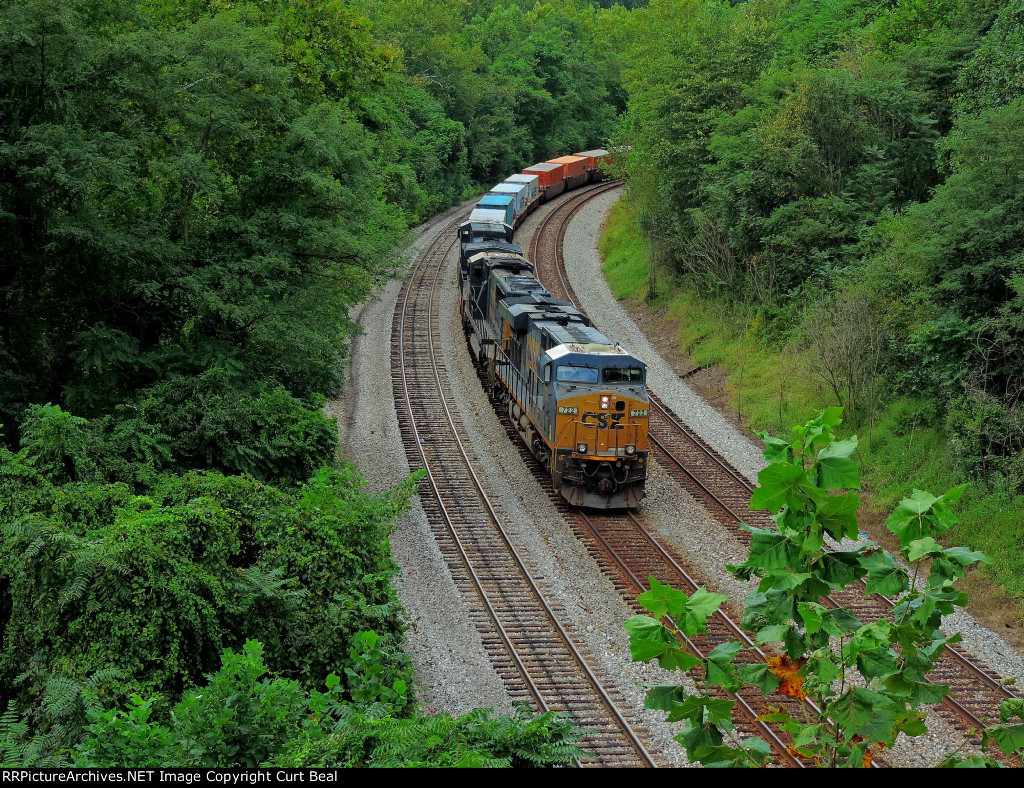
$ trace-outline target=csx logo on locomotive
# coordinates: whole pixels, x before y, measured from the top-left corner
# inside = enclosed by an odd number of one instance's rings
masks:
[[[581,419],[581,423],[585,425],[591,422],[591,420],[596,421],[596,424],[599,429],[606,429],[619,430],[625,427],[618,422],[623,418],[623,414],[611,414],[592,412],[586,412]],[[608,423],[610,418],[611,424]]]

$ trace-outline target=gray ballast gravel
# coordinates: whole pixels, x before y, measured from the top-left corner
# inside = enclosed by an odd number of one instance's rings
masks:
[[[405,644],[417,671],[417,696],[425,712],[458,714],[482,706],[505,712],[512,710],[509,699],[484,650],[479,633],[471,621],[465,601],[455,586],[417,497],[413,499],[411,511],[402,518],[391,540],[392,554],[402,571],[395,585],[410,622]],[[353,315],[364,331],[353,343],[344,397],[328,405],[328,415],[337,415],[344,458],[358,465],[371,491],[382,492],[392,488],[410,474],[393,401],[390,355],[392,319],[402,283],[394,280],[374,299],[361,306]],[[451,219],[443,217],[428,223],[417,233],[416,243],[423,248]]]

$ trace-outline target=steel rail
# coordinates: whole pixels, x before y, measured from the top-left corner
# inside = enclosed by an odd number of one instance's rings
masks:
[[[778,734],[767,724],[759,720],[759,715],[741,695],[723,689],[723,693],[738,702],[750,719],[752,725],[762,732],[784,760],[793,766],[805,768],[806,764],[791,753],[788,747]],[[641,594],[649,589],[619,555],[617,550],[603,537],[589,516],[581,510],[576,513],[586,524],[592,535],[597,539],[619,567]],[[650,534],[632,512],[627,512],[627,516],[661,556],[663,560],[669,562],[691,587],[691,593],[701,587],[663,548]],[[754,649],[763,658],[768,657],[729,616],[718,610],[714,615],[736,636]],[[684,633],[677,631],[676,636],[698,659],[705,659],[707,655]]]
[[[412,286],[407,286],[400,319],[399,336],[399,354],[401,365],[401,375],[407,411],[415,443],[420,455],[431,488],[440,511],[464,564],[501,640],[520,673],[528,690],[534,697],[542,711],[550,711],[541,694],[499,620],[494,607],[484,589],[478,574],[474,568],[449,512],[443,502],[437,482],[431,469],[420,437],[413,409],[412,398],[408,382],[404,343],[406,316]],[[410,284],[423,260],[443,236],[439,235],[438,240],[434,242],[421,254],[410,279]],[[453,245],[454,241],[448,248],[449,253]]]
[[[509,537],[482,484],[474,469],[455,425],[442,385],[433,338],[429,323],[433,322],[433,305],[442,270],[440,265],[432,283],[428,304],[428,324],[427,331],[434,377],[443,409],[462,458],[488,514],[526,581],[555,629],[632,746],[643,762],[652,767],[658,766],[653,758],[607,692],[554,613]],[[542,709],[549,710],[540,690],[533,681],[505,631],[501,625],[465,549],[455,531],[454,525],[441,498],[440,492],[419,437],[407,382],[403,344],[400,349],[403,385],[406,393],[406,403],[417,447],[431,483],[434,496],[463,559],[505,645]],[[405,318],[411,287],[406,290],[401,321],[400,336],[404,334]],[[444,257],[448,257],[458,239],[449,245]]]

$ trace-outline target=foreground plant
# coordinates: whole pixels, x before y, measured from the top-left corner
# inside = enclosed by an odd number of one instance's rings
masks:
[[[951,509],[965,489],[961,485],[940,496],[917,490],[900,502],[885,524],[900,540],[902,562],[868,541],[851,548],[829,549],[825,539],[857,538],[860,472],[853,458],[857,437],[837,441],[834,432],[841,422],[840,408],[832,408],[795,430],[790,442],[760,432],[769,465],[761,471],[749,508],[772,510],[775,528],[743,527],[752,534],[747,561],[728,569],[738,580],[759,579],[758,588],[747,598],[741,626],[754,635],[754,642],[776,655],[736,665],[736,656],[755,647],[734,641],[720,645],[701,661],[679,646],[676,635],[699,635],[726,597],[699,590],[690,597],[651,578],[651,589],[638,598],[652,616],[636,616],[625,622],[634,661],[658,660],[663,668],[685,670],[699,667],[706,691],[715,686],[731,691],[754,686],[765,696],[765,719],[791,735],[794,755],[820,766],[858,766],[871,764],[871,748],[889,748],[901,733],[913,737],[927,732],[925,705],[939,702],[950,690],[925,678],[948,644],[961,640],[959,634],[947,637],[940,628],[943,617],[966,605],[967,597],[953,586],[971,564],[990,561],[984,554],[961,547],[945,548],[935,539],[958,521]],[[755,737],[740,741],[731,720],[734,701],[687,692],[683,686],[654,686],[647,695],[647,707],[668,711],[668,721],[686,721],[677,738],[692,759],[706,765],[764,765],[770,758],[769,744]],[[898,599],[891,620],[864,622],[826,598],[864,578],[867,594],[878,593]],[[1024,747],[1024,725],[1008,724],[1024,710],[1005,702],[1002,723],[984,734],[1008,754]],[[950,756],[945,764],[996,765],[990,756]],[[793,704],[780,705],[780,695],[805,701],[795,713]]]

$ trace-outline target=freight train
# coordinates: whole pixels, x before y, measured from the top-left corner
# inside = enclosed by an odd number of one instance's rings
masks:
[[[506,180],[481,199],[468,221],[459,227],[462,320],[473,356],[481,364],[496,401],[508,414],[524,442],[550,474],[554,489],[575,506],[598,508],[636,508],[644,496],[649,458],[648,423],[650,405],[646,387],[646,367],[641,361],[593,327],[588,318],[568,301],[553,297],[534,275],[534,267],[514,240],[514,228],[536,205],[570,188],[601,179],[607,151],[590,151],[537,164]]]

